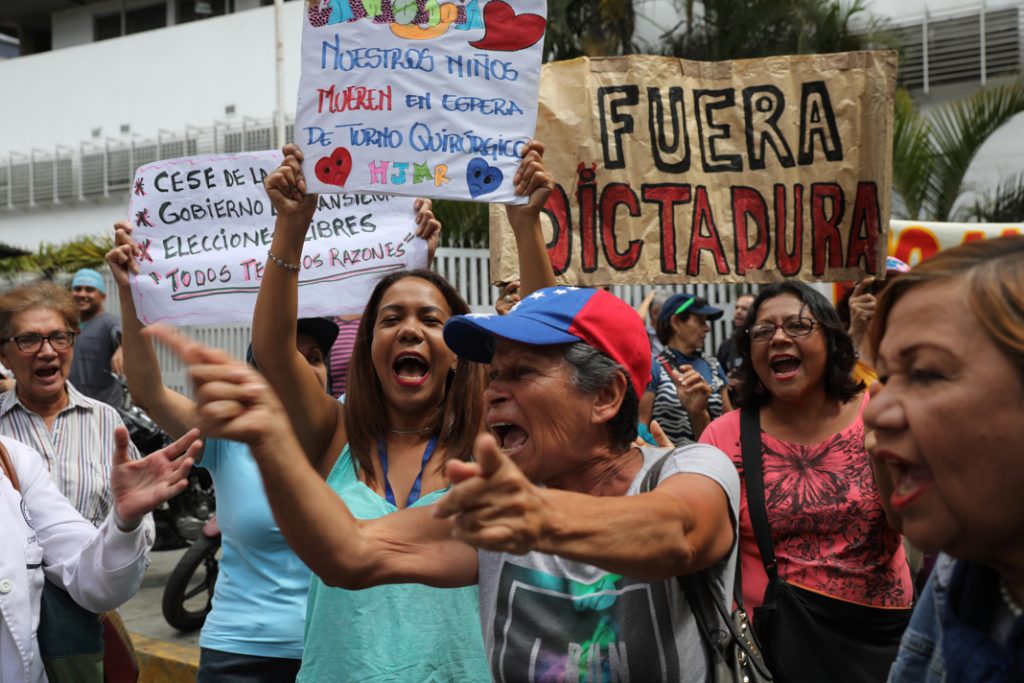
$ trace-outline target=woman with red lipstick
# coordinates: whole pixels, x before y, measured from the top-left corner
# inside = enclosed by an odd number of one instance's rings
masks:
[[[879,489],[893,521],[913,544],[926,552],[941,552],[904,637],[889,681],[921,683],[948,681],[999,683],[1024,680],[1024,437],[1024,237],[1010,237],[969,243],[937,254],[891,284],[880,297],[870,340],[880,377],[864,419],[874,435],[873,453]]]
[[[253,351],[260,369],[282,400],[307,457],[358,519],[377,518],[407,507],[429,506],[449,487],[443,467],[448,460],[469,458],[483,421],[483,375],[481,366],[459,360],[443,341],[442,330],[449,316],[471,312],[468,306],[447,280],[428,270],[403,271],[386,276],[375,286],[361,321],[350,366],[345,406],[323,394],[294,350],[298,271],[305,236],[318,198],[305,192],[299,148],[291,145],[284,148],[285,162],[264,183],[278,215],[265,275],[260,288],[253,323]],[[448,591],[412,584],[383,586],[360,592],[330,587],[314,576],[309,591],[305,647],[298,681],[389,681],[393,680],[490,681],[479,625],[479,604],[475,587]],[[531,196],[528,204],[508,208],[509,217],[517,236],[525,293],[554,283],[539,227],[539,213],[554,183],[541,163],[542,145],[529,143],[516,179],[518,193]],[[426,201],[420,199],[417,220],[421,237],[440,228]]]
[[[857,355],[831,303],[808,285],[788,280],[762,289],[749,312],[750,327],[738,342],[743,362],[736,400],[743,411],[733,411],[710,423],[700,441],[717,446],[733,459],[741,476],[740,549],[743,594],[777,680],[883,681],[894,656],[913,598],[912,581],[899,534],[889,526],[876,489],[864,443],[863,411],[867,398],[862,385],[850,378]],[[777,639],[783,613],[778,602],[795,595],[824,618],[784,626],[789,643]],[[845,632],[817,641],[815,635],[826,632],[827,621]],[[750,447],[741,446],[745,419]],[[800,651],[788,650],[794,641],[801,641]]]

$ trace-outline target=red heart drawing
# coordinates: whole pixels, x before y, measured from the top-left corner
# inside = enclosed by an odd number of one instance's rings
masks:
[[[339,147],[328,157],[322,157],[315,163],[315,173],[317,178],[325,184],[336,185],[343,188],[352,168],[352,160],[350,152],[345,147]]]
[[[547,23],[543,16],[535,14],[524,14],[516,15],[514,10],[508,3],[501,0],[492,0],[483,8],[483,19],[485,27],[484,38],[468,44],[478,49],[493,51],[516,51],[523,50],[535,44],[543,37]]]

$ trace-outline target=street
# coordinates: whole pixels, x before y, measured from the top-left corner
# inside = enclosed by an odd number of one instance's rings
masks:
[[[176,630],[166,623],[162,615],[161,604],[165,584],[174,567],[187,549],[151,552],[151,564],[147,571],[140,591],[128,602],[119,609],[128,631],[184,646],[198,647],[199,631],[186,634]]]

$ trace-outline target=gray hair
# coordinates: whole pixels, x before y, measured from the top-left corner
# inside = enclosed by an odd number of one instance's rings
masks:
[[[611,441],[617,447],[627,448],[636,439],[639,416],[639,399],[627,372],[623,367],[605,354],[584,342],[575,342],[565,348],[564,356],[572,371],[571,381],[575,389],[586,395],[592,395],[607,387],[620,372],[627,377],[627,391],[618,413],[607,424]]]

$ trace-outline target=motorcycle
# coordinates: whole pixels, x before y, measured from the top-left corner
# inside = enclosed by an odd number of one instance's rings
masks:
[[[221,534],[214,515],[201,528],[201,535],[192,544],[176,565],[166,584],[162,601],[162,612],[167,623],[180,631],[187,632],[201,629],[212,606],[212,600],[218,573],[221,544]]]

